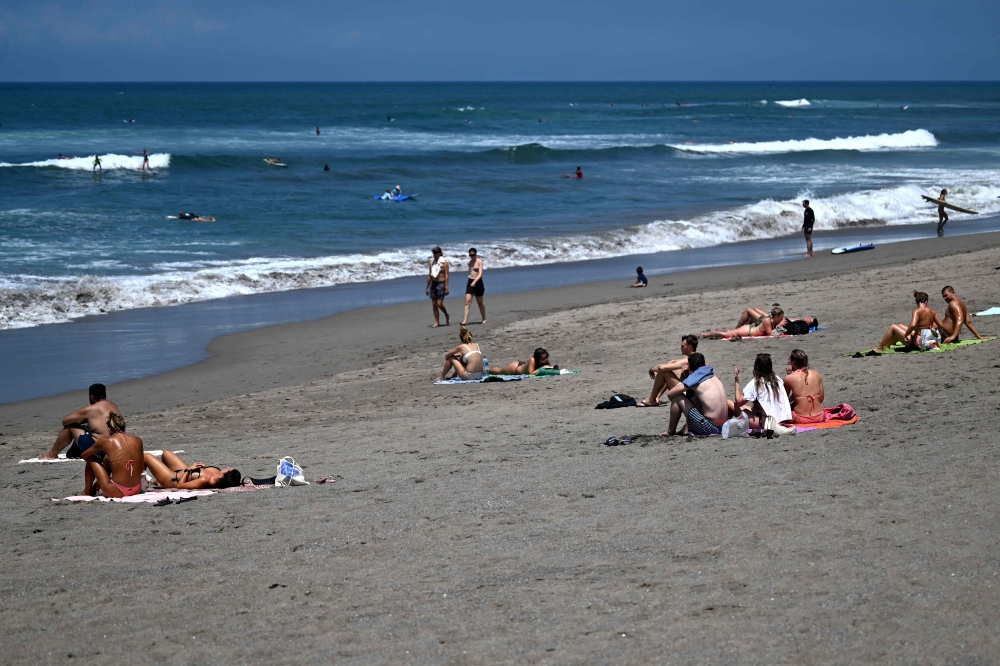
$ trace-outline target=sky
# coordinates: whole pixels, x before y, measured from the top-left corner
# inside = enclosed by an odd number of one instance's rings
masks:
[[[0,81],[550,81],[939,80],[1000,80],[1000,0],[687,0],[506,0],[499,2],[432,0],[346,2],[339,0],[262,1],[127,0],[0,0]]]

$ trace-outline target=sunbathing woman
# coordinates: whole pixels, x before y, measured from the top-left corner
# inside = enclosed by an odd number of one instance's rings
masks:
[[[464,380],[478,380],[483,377],[484,367],[484,358],[479,344],[473,342],[472,334],[463,324],[459,329],[461,344],[455,347],[446,353],[444,367],[438,380],[445,380],[449,378],[449,373],[454,372],[450,377],[458,377]]]
[[[753,307],[749,307],[745,309],[737,323],[737,328],[747,324],[758,325],[766,318],[771,316],[772,327],[786,326],[793,320],[783,314],[780,318],[772,316],[776,310],[781,310],[777,304],[772,307],[770,315],[760,308]],[[801,319],[807,323],[810,328],[818,328],[818,319],[815,317],[808,316]]]
[[[823,377],[819,372],[810,369],[808,365],[808,357],[804,351],[796,349],[791,352],[786,368],[787,374],[783,381],[784,387],[791,399],[792,409],[791,421],[796,424],[809,424],[822,423],[826,421],[826,414],[822,406],[825,396]]]
[[[207,466],[200,462],[195,463],[190,467],[172,451],[164,450],[162,454],[162,460],[150,453],[145,454],[145,461],[146,465],[161,486],[166,489],[186,489],[190,490],[233,487],[240,485],[242,478],[240,472],[232,467],[222,468],[211,466]]]
[[[140,482],[144,468],[143,459],[143,444],[141,439],[125,433],[126,425],[124,419],[120,414],[111,412],[107,422],[109,435],[96,440],[82,455],[86,463],[84,495],[94,496],[99,489],[107,498],[120,498],[134,495],[140,492]]]
[[[525,361],[517,360],[498,368],[490,368],[490,374],[514,375],[535,375],[540,368],[549,368],[558,369],[559,365],[551,366],[548,353],[544,348],[537,348],[529,360]]]
[[[701,338],[733,338],[737,339],[745,337],[765,337],[771,334],[775,325],[773,322],[780,322],[784,320],[784,313],[780,307],[776,307],[772,309],[770,316],[765,316],[758,320],[743,325],[731,330],[725,331],[717,331],[713,330],[702,333]]]
[[[913,311],[910,325],[895,324],[891,325],[877,347],[867,354],[876,355],[897,342],[903,342],[909,352],[918,349],[922,351],[939,348],[941,339],[940,329],[943,325],[937,313],[928,306],[928,293],[915,291],[914,296],[917,307]]]
[[[735,378],[734,411],[738,414],[740,410],[748,412],[750,428],[765,429],[765,418],[772,415],[778,422],[792,420],[792,412],[787,393],[774,372],[770,354],[762,353],[757,355],[753,369],[753,380],[740,390],[740,368],[736,365],[734,369]]]

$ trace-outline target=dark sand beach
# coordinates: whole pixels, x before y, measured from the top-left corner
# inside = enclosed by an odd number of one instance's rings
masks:
[[[61,416],[86,403],[85,391],[0,406],[0,472],[3,515],[0,591],[1,662],[289,663],[303,660],[344,663],[993,663],[1000,643],[993,625],[1000,609],[997,505],[999,340],[943,353],[852,359],[843,354],[873,347],[890,323],[908,321],[914,289],[929,292],[933,309],[944,311],[939,289],[952,284],[973,312],[1000,304],[1000,233],[896,243],[853,255],[655,276],[646,290],[628,290],[629,279],[488,297],[490,325],[470,327],[494,366],[546,346],[555,362],[582,374],[499,384],[434,386],[444,352],[457,343],[458,327],[432,329],[428,302],[350,311],[317,321],[272,327],[217,339],[201,364],[108,388],[147,449],[184,449],[186,459],[231,465],[252,476],[272,475],[278,458],[291,454],[309,479],[332,474],[337,483],[212,496],[167,506],[52,502],[82,490],[82,464],[16,464],[49,448]],[[789,313],[818,316],[827,329],[801,338],[702,343],[699,347],[731,393],[733,364],[750,367],[757,352],[770,352],[780,368],[792,348],[802,348],[826,378],[827,406],[848,401],[862,417],[854,426],[762,441],[645,437],[629,447],[603,447],[610,435],[656,435],[666,429],[669,408],[597,410],[593,406],[618,391],[641,397],[649,392],[648,367],[679,356],[680,335],[734,325],[743,307],[777,302]],[[1000,316],[975,320],[982,334],[1000,335]],[[461,299],[451,298],[453,322],[461,317]]]

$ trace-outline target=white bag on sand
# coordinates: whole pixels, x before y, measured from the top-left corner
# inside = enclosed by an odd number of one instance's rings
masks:
[[[302,468],[296,464],[293,458],[287,456],[278,461],[275,482],[275,486],[296,486],[309,485],[309,482],[305,480]]]
[[[725,422],[722,427],[722,435],[723,439],[738,437],[744,437],[748,436],[749,430],[749,420],[746,412],[742,412],[740,416],[732,418]]]

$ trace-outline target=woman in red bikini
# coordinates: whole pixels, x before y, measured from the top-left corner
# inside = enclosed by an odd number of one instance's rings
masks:
[[[126,434],[126,425],[124,419],[119,413],[111,412],[107,422],[109,435],[96,440],[94,444],[83,453],[86,464],[84,494],[94,496],[99,489],[105,497],[116,498],[131,496],[140,492],[140,483],[144,467],[143,441],[135,436]]]
[[[792,407],[792,422],[796,424],[811,424],[822,423],[826,421],[826,415],[822,406],[825,395],[823,377],[818,371],[812,370],[808,367],[808,357],[804,351],[796,349],[791,352],[786,369],[787,374],[783,381],[785,389],[789,395]]]

